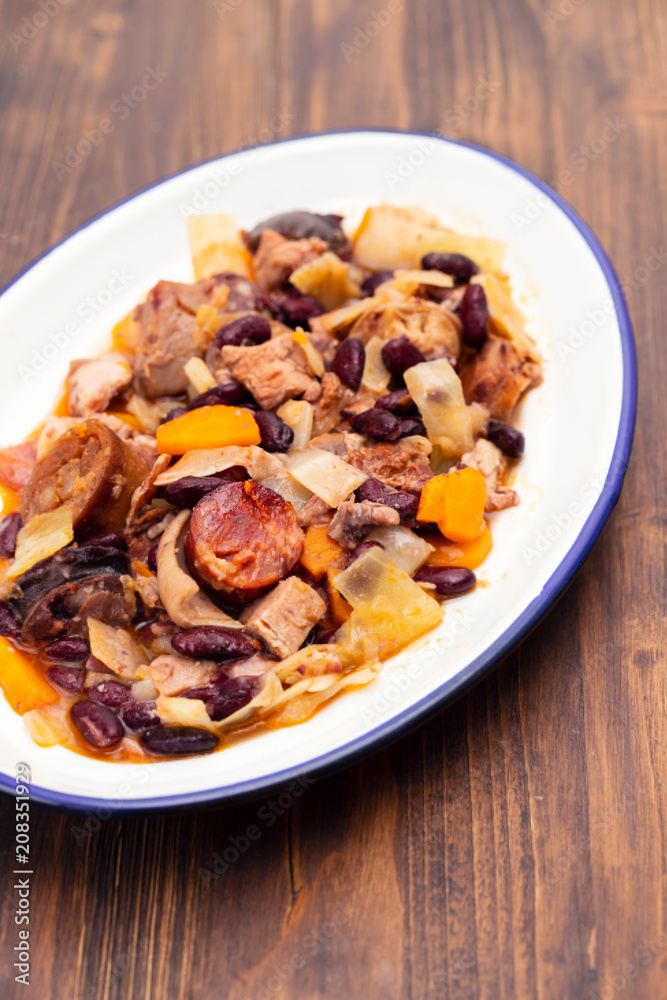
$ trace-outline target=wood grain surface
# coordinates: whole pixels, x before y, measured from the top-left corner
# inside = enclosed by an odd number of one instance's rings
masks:
[[[29,995],[42,1000],[320,1000],[471,1000],[663,1000],[667,995],[667,758],[665,620],[666,279],[662,221],[667,190],[667,8],[662,0],[403,0],[331,0],[198,0],[188,3],[129,0],[0,0],[0,281],[5,282],[44,249],[87,218],[158,178],[241,145],[324,128],[368,125],[428,128],[480,142],[521,162],[558,188],[596,230],[627,286],[639,349],[640,403],[635,448],[621,501],[585,566],[560,602],[526,642],[466,698],[395,746],[339,775],[239,808],[127,821],[32,809],[31,987],[14,983],[13,800],[0,798],[0,995],[7,1000]],[[77,165],[60,169],[68,150],[106,117],[114,127]],[[131,109],[123,97],[140,85],[149,67],[162,79]],[[223,853],[236,842],[239,858],[224,871]]]

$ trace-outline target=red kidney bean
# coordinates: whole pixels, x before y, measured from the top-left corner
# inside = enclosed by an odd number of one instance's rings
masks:
[[[349,565],[350,565],[366,552],[375,547],[383,549],[385,548],[379,542],[372,540],[367,540],[362,542],[356,547],[352,553]]]
[[[244,481],[224,478],[222,474],[217,476],[205,477],[198,477],[188,476],[168,485],[165,489],[165,496],[169,503],[181,509],[192,508],[205,496],[217,489],[229,485],[234,481]],[[244,478],[249,479],[247,471],[243,469]]]
[[[401,523],[413,523],[419,506],[419,498],[413,494],[397,491],[376,479],[369,478],[355,491],[358,501],[369,501],[381,503],[398,511],[401,519]]]
[[[147,556],[147,566],[153,573],[157,573],[157,557],[159,546],[158,544],[154,544],[150,549]]]
[[[350,337],[342,341],[337,350],[332,365],[332,371],[337,375],[341,382],[356,392],[361,384],[365,363],[365,348],[363,342],[357,338]]]
[[[87,643],[82,638],[76,637],[67,637],[50,642],[45,648],[44,652],[48,659],[55,660],[73,662],[85,661],[89,657],[90,653]]]
[[[184,406],[176,407],[168,412],[165,417],[160,420],[160,424],[164,424],[169,422],[188,412],[188,408]]]
[[[22,625],[14,609],[6,602],[0,600],[0,635],[12,639],[16,639],[20,638],[22,631]]]
[[[97,683],[88,690],[88,694],[91,701],[116,709],[125,703],[131,700],[131,690],[129,686],[114,680],[107,680]]]
[[[82,671],[73,667],[52,666],[47,669],[46,676],[50,682],[65,691],[71,693],[80,694],[83,690],[84,677]]]
[[[254,416],[260,431],[261,445],[266,451],[274,453],[286,452],[293,442],[294,432],[292,428],[276,414],[270,411],[257,411]]]
[[[369,297],[374,295],[378,287],[385,282],[394,278],[394,270],[381,270],[367,277],[361,284],[361,289],[365,297]]]
[[[242,384],[235,381],[233,381],[216,386],[197,397],[196,396],[186,408],[190,410],[198,408],[203,405],[218,405],[222,404],[234,406],[239,405],[246,405],[252,398],[248,392]]]
[[[207,711],[213,721],[221,721],[247,705],[252,699],[256,691],[256,684],[252,678],[246,677],[229,678],[224,685],[215,685],[213,695],[207,702]]]
[[[374,404],[376,408],[388,410],[398,417],[419,416],[418,408],[405,388],[402,388],[389,393],[379,398]]]
[[[451,596],[464,593],[472,589],[476,582],[476,577],[473,571],[460,567],[431,567],[425,566],[414,575],[414,581],[435,584],[436,593],[442,596]]]
[[[155,703],[149,702],[126,702],[120,709],[120,718],[127,729],[133,732],[141,732],[147,729],[160,725],[160,720],[157,714]]]
[[[189,689],[180,696],[204,701],[210,718],[214,721],[219,721],[230,716],[250,702],[254,696],[257,687],[255,679],[248,677],[229,678],[221,676],[213,683],[204,687]]]
[[[128,548],[128,543],[122,536],[118,534],[112,533],[93,537],[84,541],[79,544],[79,548],[83,548],[93,546],[98,546],[104,548],[109,548],[121,551],[126,552]]]
[[[0,521],[0,556],[7,558],[13,558],[15,554],[17,537],[22,525],[21,515],[17,511],[4,516]]]
[[[119,718],[111,709],[104,705],[82,699],[72,706],[70,713],[73,722],[86,741],[98,748],[108,748],[118,743],[124,735],[124,730]]]
[[[355,432],[365,435],[377,441],[396,441],[402,435],[402,425],[400,420],[387,410],[373,408],[350,417],[349,421],[352,428]]]
[[[144,732],[141,737],[141,741],[144,747],[154,753],[164,755],[189,755],[207,753],[212,751],[219,745],[219,739],[215,734],[207,730],[195,727],[167,726],[159,725]]]
[[[525,445],[525,439],[523,433],[516,428],[496,420],[490,420],[487,429],[487,438],[505,453],[508,457],[515,458],[519,457],[524,453]]]
[[[428,537],[433,535],[441,537],[441,533],[437,523],[431,522],[420,522],[410,526],[414,532],[421,537]]]
[[[230,322],[219,329],[214,338],[214,344],[219,348],[226,346],[240,346],[246,343],[253,345],[259,345],[271,339],[271,327],[269,322],[265,317],[258,315],[247,315]]]
[[[261,645],[258,641],[244,635],[237,630],[216,626],[201,626],[185,630],[172,637],[172,647],[181,655],[197,659],[210,659],[219,663],[229,660],[247,658],[260,651]]]
[[[308,295],[300,295],[296,290],[292,290],[280,304],[280,319],[284,324],[293,328],[306,326],[311,318],[321,315],[326,311],[321,303],[313,297]]]
[[[417,364],[425,361],[424,355],[409,339],[406,335],[391,340],[383,346],[381,353],[383,362],[388,371],[398,380],[402,382],[405,371]]]
[[[426,436],[426,430],[422,420],[415,417],[415,418],[402,419],[402,430],[401,437],[416,435]]]
[[[474,274],[479,273],[479,268],[475,262],[462,254],[438,252],[427,253],[422,259],[421,264],[423,270],[436,270],[454,277],[457,284],[466,284]]]
[[[339,629],[335,628],[327,631],[318,637],[317,642],[319,644],[327,644],[335,642],[338,630]]]
[[[468,286],[460,306],[460,314],[463,327],[463,340],[466,345],[476,350],[480,349],[486,341],[488,333],[489,313],[486,295],[483,287],[477,283]]]

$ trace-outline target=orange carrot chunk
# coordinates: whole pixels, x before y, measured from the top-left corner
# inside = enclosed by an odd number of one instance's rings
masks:
[[[329,569],[342,569],[348,561],[348,555],[337,542],[329,537],[327,533],[329,524],[312,524],[306,529],[304,548],[300,560],[301,565],[319,582],[326,576]]]
[[[421,496],[417,519],[426,522],[436,522],[443,535],[454,542],[471,542],[481,535],[485,527],[484,512],[487,496],[487,491],[484,477],[476,470],[468,467],[461,470],[455,470],[436,476],[425,484]]]
[[[215,405],[197,408],[159,426],[156,433],[158,454],[182,455],[191,450],[220,448],[234,445],[241,446],[260,445],[261,436],[258,425],[250,411],[231,406]]]
[[[15,711],[21,715],[36,708],[57,702],[58,694],[42,675],[27,656],[13,647],[7,639],[0,637],[0,684],[7,700]]]
[[[435,549],[428,558],[426,565],[437,567],[458,567],[473,570],[479,567],[488,555],[492,547],[491,532],[486,524],[483,531],[474,541],[454,543],[440,536],[430,536],[426,539]]]

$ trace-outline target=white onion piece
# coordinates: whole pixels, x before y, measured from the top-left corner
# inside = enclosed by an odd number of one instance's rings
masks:
[[[283,471],[282,475],[267,478],[261,481],[261,485],[272,490],[277,493],[293,506],[294,510],[298,512],[308,501],[313,496],[312,492],[302,485],[292,476],[288,473]]]
[[[146,663],[146,658],[138,645],[131,635],[125,629],[113,627],[94,619],[87,619],[91,653],[121,678],[134,680],[137,675],[137,669]]]
[[[189,451],[178,461],[154,480],[157,486],[167,485],[187,476],[207,477],[236,465],[244,466],[252,478],[259,481],[269,476],[280,475],[283,471],[282,465],[276,457],[257,446],[229,446],[218,449],[196,449]]]
[[[306,333],[301,329],[297,329],[292,335],[293,341],[300,346],[304,353],[308,364],[314,374],[319,378],[323,377],[325,370],[324,361],[321,354],[313,345],[310,339],[310,335]]]
[[[72,511],[70,505],[61,505],[52,511],[34,516],[18,533],[14,562],[6,572],[6,579],[15,580],[39,561],[52,555],[70,543],[73,538],[73,524]]]
[[[368,536],[367,540],[376,541],[382,546],[389,557],[411,577],[426,561],[434,548],[422,538],[408,528],[402,525],[392,525],[374,529]]]
[[[210,390],[216,387],[217,383],[212,373],[206,364],[203,359],[195,356],[189,359],[184,366],[184,371],[197,394],[201,394]]]
[[[407,370],[404,377],[409,392],[418,407],[431,442],[440,446],[444,457],[459,456],[473,447],[471,415],[465,402],[461,381],[450,363],[444,357],[433,361],[421,363]]]
[[[158,695],[158,691],[153,680],[150,678],[137,681],[132,684],[132,698],[137,701],[146,702],[154,701]]]
[[[171,697],[160,695],[157,699],[156,708],[161,721],[168,724],[172,723],[183,726],[193,726],[207,729],[215,733],[216,727],[208,714],[205,702],[201,700],[179,697]]]
[[[304,449],[308,444],[311,438],[313,422],[313,406],[305,400],[288,400],[276,411],[278,416],[291,427],[294,433],[294,437],[291,448],[297,450]]]
[[[301,451],[289,452],[281,457],[286,469],[294,478],[331,507],[335,508],[367,479],[368,475],[327,451],[311,447]]]
[[[24,713],[22,718],[31,737],[39,746],[48,747],[64,743],[71,737],[71,731],[67,723],[66,713],[61,705],[38,708]]]
[[[391,376],[382,360],[381,353],[384,342],[379,337],[375,336],[368,341],[365,350],[365,361],[362,379],[362,386],[372,392],[383,393],[387,391]]]
[[[483,271],[501,272],[507,245],[498,241],[464,235],[445,228],[438,220],[421,209],[398,207],[387,204],[382,204],[368,209],[359,227],[355,240],[355,261],[362,266],[375,270],[394,269],[399,267],[418,268],[423,257],[428,252],[437,251],[463,254],[474,260]]]

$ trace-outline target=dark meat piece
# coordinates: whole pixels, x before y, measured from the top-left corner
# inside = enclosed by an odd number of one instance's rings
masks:
[[[271,299],[263,293],[256,283],[231,272],[222,272],[215,275],[213,279],[205,279],[205,281],[214,281],[216,286],[224,285],[228,288],[229,292],[225,305],[225,312],[234,313],[250,311],[265,313],[268,317],[272,314],[274,306]]]
[[[129,525],[125,529],[124,538],[128,544],[128,553],[131,560],[136,560],[147,565],[149,554],[154,545],[158,542],[164,528],[168,522],[168,513],[164,510],[157,508],[148,508]]]
[[[349,242],[340,225],[341,217],[332,215],[323,216],[305,211],[297,210],[272,217],[259,223],[249,232],[245,234],[245,240],[248,247],[253,253],[257,250],[262,232],[267,229],[272,229],[288,239],[295,240],[307,238],[318,238],[327,243],[330,250],[337,251],[349,247]]]
[[[77,636],[88,639],[87,619],[92,618],[117,627],[124,627],[130,624],[137,607],[131,605],[119,576],[108,574],[73,581],[56,588],[35,604],[25,620],[23,628],[23,640],[31,644],[50,641],[64,635]]]
[[[21,514],[25,525],[36,515],[52,511],[67,504],[72,510],[75,537],[79,540],[99,534],[122,531],[134,492],[147,474],[146,464],[111,430],[99,420],[91,419],[77,424],[60,437],[34,469],[24,493]]]
[[[292,507],[278,494],[252,481],[228,485],[207,495],[195,506],[185,540],[185,553],[192,570],[205,586],[227,594],[236,600],[246,602],[253,599],[287,575],[300,557],[304,543],[304,534],[298,524]]]
[[[61,585],[88,577],[106,576],[113,574],[118,576],[128,573],[128,557],[123,551],[103,546],[88,545],[77,548],[63,548],[54,555],[35,564],[18,579],[17,584],[20,595],[12,600],[12,605],[23,618],[39,600]]]
[[[394,443],[364,444],[364,439],[354,435],[349,435],[347,441],[347,461],[355,467],[365,471],[369,476],[401,491],[418,493],[433,475],[427,456],[417,443],[407,440],[400,440]]]
[[[371,501],[363,501],[359,503],[344,501],[338,507],[327,532],[328,536],[335,540],[344,548],[350,551],[354,550],[366,535],[376,526],[399,525],[400,517],[398,511],[379,503]]]
[[[478,355],[464,365],[461,376],[466,403],[478,402],[487,408],[493,417],[505,423],[509,420],[521,396],[529,389],[540,384],[542,379],[538,365],[522,357],[511,342],[491,335]]]

